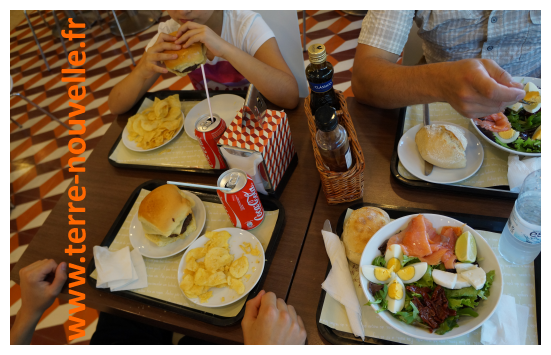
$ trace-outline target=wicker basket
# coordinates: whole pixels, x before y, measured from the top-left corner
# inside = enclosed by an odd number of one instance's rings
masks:
[[[337,172],[329,171],[325,166],[321,157],[315,138],[317,130],[310,106],[310,97],[306,98],[304,105],[312,141],[316,165],[320,175],[323,190],[327,200],[328,204],[333,205],[353,201],[363,197],[364,187],[364,173],[365,163],[363,153],[359,144],[354,126],[351,119],[344,96],[341,91],[335,90],[336,95],[340,103],[341,110],[337,111],[339,122],[346,130],[348,134],[353,161],[350,169],[345,172]]]

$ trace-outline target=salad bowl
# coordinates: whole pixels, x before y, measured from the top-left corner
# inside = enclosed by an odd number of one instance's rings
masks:
[[[438,233],[443,226],[462,227],[464,231],[469,231],[474,237],[477,245],[479,266],[486,272],[494,270],[495,274],[489,297],[481,302],[475,309],[479,317],[463,317],[459,318],[457,327],[442,335],[432,333],[429,329],[413,325],[409,325],[396,318],[388,311],[377,313],[387,324],[403,334],[420,339],[429,340],[444,340],[458,337],[476,330],[493,314],[499,302],[503,289],[503,279],[498,259],[485,239],[473,229],[462,222],[446,216],[434,214],[423,214],[433,225]],[[389,223],[374,234],[365,247],[360,262],[360,266],[371,265],[374,259],[382,253],[377,249],[388,239],[404,229],[417,214],[402,217]],[[360,271],[360,281],[361,287],[367,299],[372,303],[375,299],[368,290],[368,281]],[[375,311],[379,310],[379,304],[370,304]]]

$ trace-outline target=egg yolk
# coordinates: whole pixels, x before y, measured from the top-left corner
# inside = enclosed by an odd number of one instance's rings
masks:
[[[514,129],[510,129],[510,130],[502,132],[498,132],[498,135],[503,138],[506,139],[510,139],[515,134],[515,130]]]
[[[399,282],[395,281],[389,285],[388,290],[388,296],[393,299],[398,300],[402,299],[403,295],[403,289],[402,285]]]
[[[524,98],[525,101],[540,103],[541,101],[541,97],[539,92],[537,91],[527,92]]]
[[[376,268],[374,272],[374,274],[377,280],[382,281],[386,281],[391,275],[391,271],[387,269],[381,268]]]
[[[409,280],[413,278],[415,274],[415,268],[412,266],[408,266],[398,271],[397,274],[402,280]]]
[[[396,272],[401,269],[401,261],[396,258],[391,258],[387,263],[386,267],[391,271],[392,271]]]

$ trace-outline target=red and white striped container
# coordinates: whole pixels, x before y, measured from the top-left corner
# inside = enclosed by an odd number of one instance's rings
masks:
[[[224,159],[221,154],[217,144],[218,140],[224,133],[226,129],[226,122],[215,113],[211,119],[210,114],[200,116],[195,125],[195,136],[197,137],[206,158],[211,168],[216,169],[226,169],[228,168]]]
[[[225,209],[233,225],[237,228],[248,230],[255,228],[260,225],[264,218],[264,209],[258,195],[253,181],[251,177],[243,171],[239,169],[231,169],[221,174],[216,185],[220,187],[225,187],[233,189],[229,192],[225,192],[218,190],[217,193],[220,198]]]

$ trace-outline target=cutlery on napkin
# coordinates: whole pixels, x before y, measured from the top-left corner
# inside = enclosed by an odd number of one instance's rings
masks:
[[[481,331],[481,343],[485,345],[524,345],[526,341],[526,330],[528,322],[529,309],[527,306],[515,304],[515,298],[508,295],[502,295],[497,308],[492,316],[483,323]]]
[[[344,246],[338,236],[332,232],[329,220],[326,219],[322,233],[326,250],[331,262],[332,267],[326,279],[321,286],[330,296],[339,302],[345,307],[351,328],[355,336],[359,336],[364,340],[365,334],[361,318],[361,308],[357,297],[348,265],[348,261],[345,254]]]
[[[135,248],[131,253],[128,246],[115,252],[109,251],[107,247],[94,246],[93,250],[94,258],[98,276],[96,288],[105,288],[109,287],[112,291],[117,291],[134,289],[147,287],[147,275],[142,255]]]

